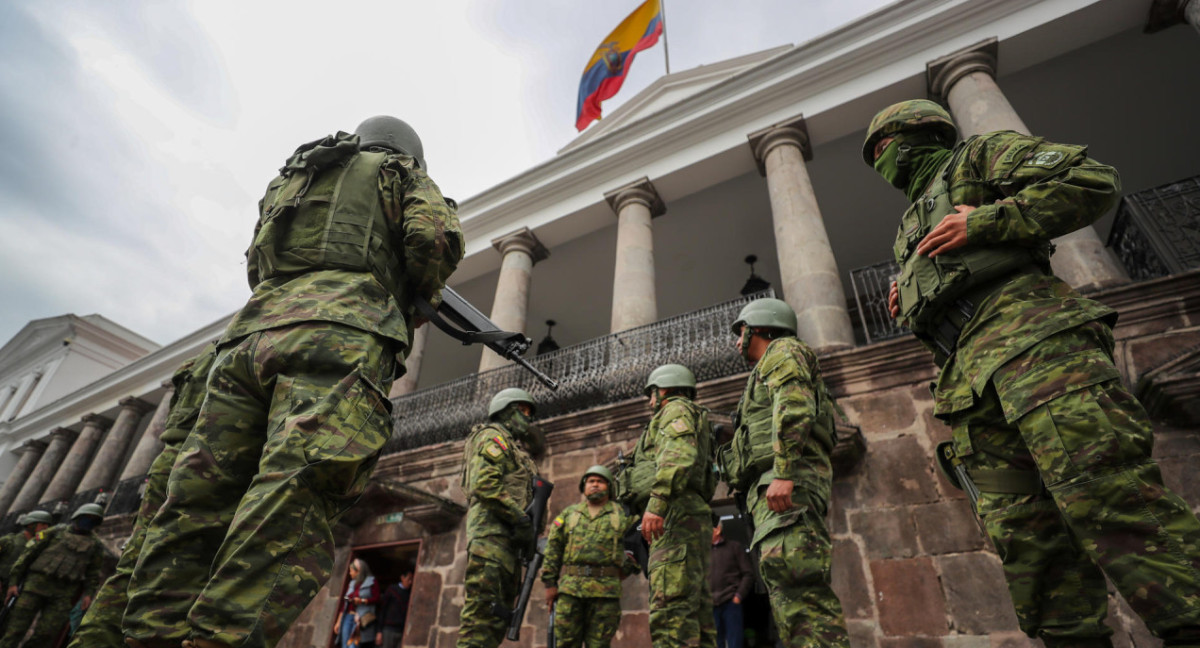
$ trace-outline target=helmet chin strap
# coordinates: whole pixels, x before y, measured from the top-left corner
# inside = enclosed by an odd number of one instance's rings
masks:
[[[740,344],[741,354],[746,361],[751,363],[755,362],[750,355],[750,346],[753,336],[752,328],[748,325],[743,325],[742,328]]]

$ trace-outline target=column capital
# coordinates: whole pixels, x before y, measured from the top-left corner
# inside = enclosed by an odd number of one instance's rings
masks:
[[[663,214],[667,211],[665,205],[654,186],[646,176],[612,191],[606,192],[604,196],[609,205],[618,216],[624,207],[631,203],[639,203],[645,205],[650,212],[652,218]]]
[[[138,413],[143,414],[154,409],[154,405],[134,396],[128,396],[118,401],[118,404],[123,408],[131,409]]]
[[[927,91],[931,97],[937,100],[945,101],[950,90],[962,77],[975,72],[985,72],[994,79],[996,75],[998,56],[998,40],[992,37],[927,63]]]
[[[58,427],[51,430],[49,436],[63,439],[70,444],[78,435],[78,432],[64,427]]]
[[[525,226],[518,230],[491,240],[493,247],[499,251],[503,257],[511,251],[520,251],[529,255],[534,264],[549,257],[549,251],[541,243],[533,232]]]
[[[112,425],[112,420],[108,418],[95,413],[90,413],[81,417],[81,421],[85,426],[90,425],[104,429]]]
[[[795,117],[755,132],[748,135],[749,144],[752,150],[760,175],[766,177],[766,159],[768,154],[777,147],[783,145],[790,145],[800,149],[805,161],[810,161],[813,156],[805,119],[802,114]]]
[[[33,451],[39,453],[44,452],[47,446],[47,442],[42,440],[35,439],[31,439],[26,441],[16,448],[15,447],[14,452],[23,455],[27,452]]]

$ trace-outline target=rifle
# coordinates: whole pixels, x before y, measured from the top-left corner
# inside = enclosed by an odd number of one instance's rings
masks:
[[[516,363],[532,373],[536,379],[551,390],[557,390],[559,383],[520,357],[530,348],[532,340],[517,332],[502,331],[496,324],[451,288],[443,287],[442,302],[435,310],[429,302],[419,297],[414,301],[418,312],[445,333],[466,345],[483,344],[501,356]]]
[[[529,544],[521,548],[520,555],[524,570],[524,575],[519,595],[515,606],[512,610],[508,610],[498,603],[493,603],[493,613],[508,621],[509,626],[506,637],[510,640],[515,641],[519,640],[521,627],[532,591],[543,562],[546,539],[536,537],[542,528],[547,503],[554,487],[552,483],[540,477],[535,477],[533,483],[533,497],[525,512],[531,522],[531,528],[534,535]]]
[[[2,608],[0,608],[0,632],[3,632],[7,621],[16,602],[20,595],[20,587],[17,594],[7,600]]]
[[[649,547],[644,538],[641,531],[641,518],[630,500],[622,499],[621,505],[627,515],[634,520],[622,537],[622,543],[625,551],[632,555],[635,561],[641,569],[643,574],[648,578],[648,569]],[[620,477],[630,466],[622,450],[618,452],[617,476],[620,483]]]
[[[556,601],[551,603],[548,620],[547,648],[557,648],[557,645],[554,627],[556,618]]]

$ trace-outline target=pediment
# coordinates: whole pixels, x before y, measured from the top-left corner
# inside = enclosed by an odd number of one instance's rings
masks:
[[[0,348],[0,380],[22,367],[30,359],[44,354],[52,347],[61,347],[64,339],[70,338],[72,331],[72,315],[64,315],[30,321],[10,340]]]

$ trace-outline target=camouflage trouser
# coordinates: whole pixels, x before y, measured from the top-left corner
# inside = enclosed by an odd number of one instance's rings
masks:
[[[619,598],[590,598],[577,597],[560,593],[555,600],[555,620],[554,629],[557,648],[609,648],[620,623],[621,609]]]
[[[332,567],[332,521],[353,503],[366,484],[382,446],[392,433],[387,396],[395,360],[386,340],[354,328],[317,321],[258,332],[222,346],[216,358],[195,428],[182,446],[168,482],[168,497],[151,522],[129,589],[129,601],[123,624],[125,634],[147,643],[179,640],[189,635],[245,647],[273,646],[329,577]]]
[[[148,473],[145,490],[131,535],[126,543],[115,572],[101,587],[92,604],[87,610],[79,627],[73,636],[68,648],[124,648],[125,644],[121,628],[123,616],[128,602],[127,589],[144,541],[147,525],[166,498],[167,482],[173,464],[179,452],[177,443],[166,446],[153,463]]]
[[[23,645],[33,648],[51,647],[68,622],[71,611],[75,604],[74,594],[79,590],[78,583],[63,583],[38,574],[29,574],[5,624],[4,633],[0,641],[0,648],[17,648],[35,618],[41,612],[31,638]]]
[[[708,648],[716,648],[716,634],[708,576],[711,554],[712,532],[711,514],[707,512],[701,515],[676,515],[672,510],[666,517],[664,535],[657,539],[650,548],[648,568],[650,593],[649,622],[652,644],[657,648],[684,646]]]
[[[953,421],[957,449],[974,452],[962,457],[969,474],[985,470],[1023,470],[1040,477],[1046,488],[1037,494],[983,493],[976,505],[985,527],[1001,558],[1020,626],[1028,635],[1041,637],[1048,646],[1109,645],[1110,630],[1103,622],[1108,607],[1104,572],[1150,629],[1170,645],[1200,645],[1200,524],[1182,500],[1164,487],[1156,464],[1150,459],[1153,437],[1146,413],[1136,399],[1114,378],[1091,383],[1080,370],[1053,378],[1067,385],[1010,424],[1003,413],[1012,405],[1000,393],[1019,398],[1008,379],[1053,364],[1059,346],[1083,344],[1094,332],[1081,329],[1054,337],[1002,369],[976,405]],[[1094,365],[1102,378],[1116,373],[1101,357]],[[1054,387],[1043,382],[1029,384],[1031,390]]]
[[[768,592],[774,618],[782,645],[792,647],[832,647],[848,648],[849,642],[840,602],[830,586],[831,540],[823,517],[808,509],[794,523],[772,531],[758,543],[756,549],[759,553],[759,571]],[[767,509],[765,496],[757,502],[756,509]],[[764,510],[756,510],[756,517],[763,515]]]
[[[509,624],[493,612],[493,603],[511,610],[518,595],[520,575],[518,571],[515,553],[507,540],[502,537],[475,538],[469,542],[463,594],[464,600],[460,620],[459,634],[456,646],[460,648],[496,648],[504,639]]]

